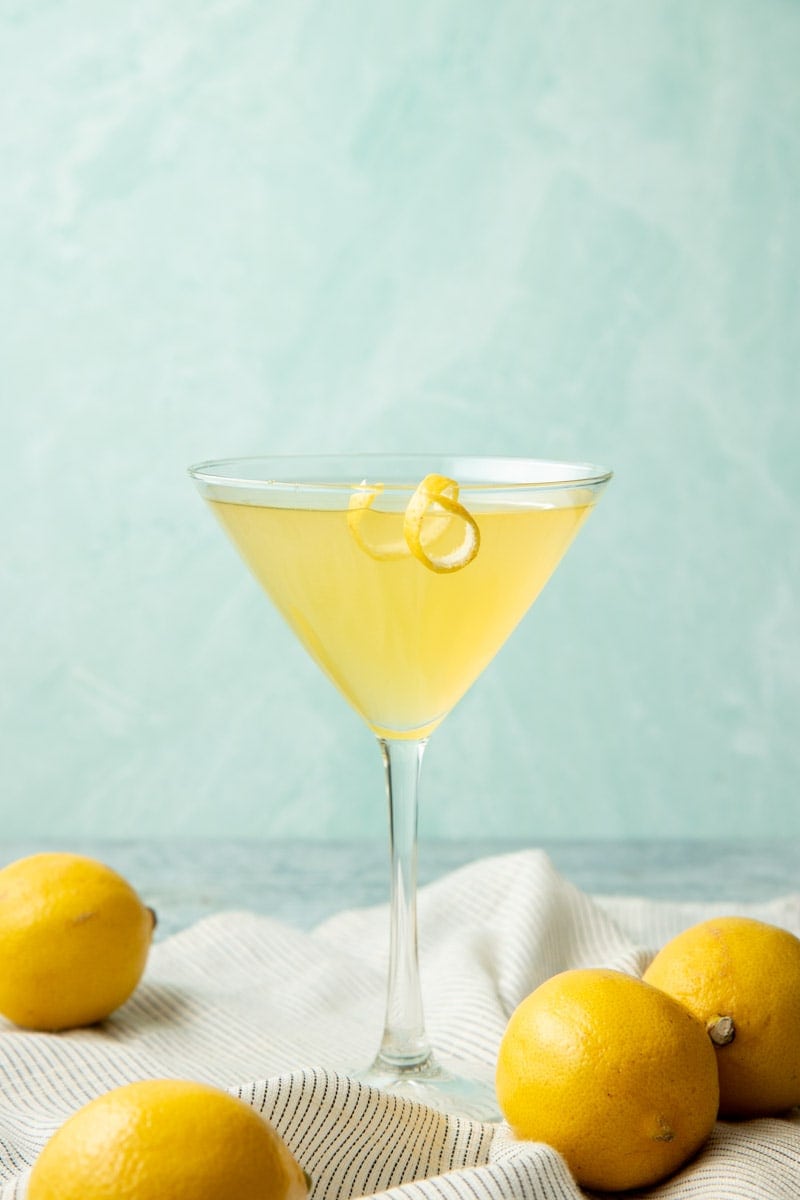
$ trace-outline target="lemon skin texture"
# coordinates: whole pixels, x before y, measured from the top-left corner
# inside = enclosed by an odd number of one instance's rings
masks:
[[[146,1080],[116,1088],[79,1109],[50,1139],[35,1162],[28,1185],[27,1200],[223,1200],[305,1200],[308,1190],[306,1175],[272,1127],[246,1103],[214,1087],[187,1080]]]
[[[720,1082],[720,1112],[723,1117],[746,1118],[779,1114],[800,1103],[800,940],[787,930],[750,918],[727,916],[702,922],[684,931],[661,948],[643,976],[687,1006],[707,1028],[715,1043]]]
[[[34,1030],[49,1031],[79,1027],[101,1021],[129,998],[142,977],[151,944],[155,917],[128,882],[106,865],[84,856],[52,852],[22,858],[0,870],[0,1013],[17,1025]]]
[[[718,1103],[718,1080],[714,1052],[702,1024],[676,1001],[641,980],[617,971],[594,968],[565,971],[546,981],[517,1006],[499,1046],[496,1075],[497,1098],[502,1112],[517,1137],[547,1143],[561,1153],[579,1185],[610,1192],[648,1186],[675,1172],[700,1149],[714,1126]]]

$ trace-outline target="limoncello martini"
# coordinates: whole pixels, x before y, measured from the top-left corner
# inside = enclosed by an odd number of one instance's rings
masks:
[[[425,1033],[417,948],[416,883],[418,788],[423,751],[431,734],[498,651],[539,594],[611,477],[603,468],[527,459],[402,456],[306,456],[228,460],[201,464],[189,469],[200,491],[253,572],[306,649],[376,735],[384,763],[390,827],[390,947],[384,1031],[376,1057],[359,1078],[449,1112],[485,1120],[498,1117],[491,1075],[466,1078],[438,1062]]]
[[[578,489],[559,505],[544,497],[540,505],[474,500],[469,510],[479,529],[479,550],[461,569],[437,570],[402,548],[404,512],[393,510],[384,489],[356,526],[348,502],[339,507],[281,507],[268,502],[210,501],[212,508],[254,574],[305,647],[377,735],[393,738],[424,738],[434,730],[488,664],[540,592],[590,510],[591,498]],[[426,523],[443,525],[431,540],[444,543],[460,516],[433,511]]]

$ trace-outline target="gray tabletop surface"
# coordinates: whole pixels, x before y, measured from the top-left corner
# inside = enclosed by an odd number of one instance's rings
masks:
[[[120,871],[159,914],[159,937],[168,936],[208,914],[238,908],[266,914],[306,930],[342,909],[386,902],[388,887],[388,845],[374,841],[250,841],[199,840],[187,839],[124,841],[81,841],[56,846],[43,842],[0,842],[0,865],[41,850],[65,849],[92,855]],[[673,900],[761,901],[800,891],[800,839],[760,841],[566,841],[541,843],[558,870],[580,888],[592,894],[640,896]],[[421,885],[480,857],[526,849],[527,843],[489,840],[422,841],[419,847],[419,881]]]

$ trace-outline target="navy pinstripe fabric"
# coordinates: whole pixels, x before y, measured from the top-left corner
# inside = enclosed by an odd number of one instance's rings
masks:
[[[356,1083],[347,1068],[368,1061],[381,1028],[386,969],[387,917],[384,908],[341,913],[309,934],[249,913],[221,913],[155,946],[144,981],[128,1004],[97,1028],[56,1035],[36,1034],[0,1025],[0,1200],[23,1200],[28,1169],[43,1143],[73,1110],[113,1086],[138,1078],[174,1076],[204,1080],[233,1090],[273,1122],[315,1182],[314,1200],[342,1200],[372,1194],[407,1200],[575,1200],[582,1196],[559,1156],[549,1148],[515,1141],[504,1127],[457,1119]],[[638,973],[665,938],[694,921],[734,906],[667,904],[585,896],[560,877],[543,854],[527,851],[474,863],[422,890],[419,907],[422,972],[429,1030],[443,1060],[468,1071],[491,1073],[499,1040],[512,1009],[539,981],[568,966],[607,965]],[[645,1194],[669,1200],[800,1200],[800,1113],[786,1118],[718,1125],[701,1156],[671,1180]],[[736,909],[800,932],[800,897]]]

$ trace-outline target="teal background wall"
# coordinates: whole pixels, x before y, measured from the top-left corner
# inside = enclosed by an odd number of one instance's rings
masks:
[[[794,0],[401,0],[190,0],[110,4],[92,0],[5,0],[0,7],[0,407],[4,500],[0,514],[0,815],[4,837],[102,835],[383,836],[385,820],[380,763],[370,735],[291,641],[192,490],[184,468],[195,459],[238,453],[393,449],[573,456],[613,465],[617,478],[527,622],[434,738],[427,755],[421,827],[424,836],[800,835],[800,493],[798,407],[800,368],[800,5]]]

